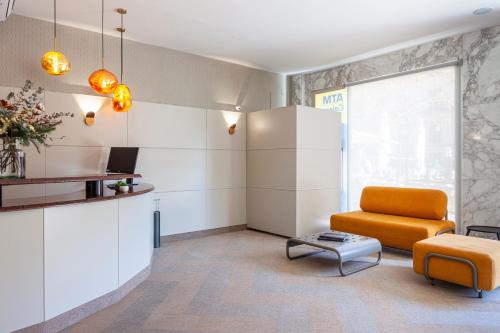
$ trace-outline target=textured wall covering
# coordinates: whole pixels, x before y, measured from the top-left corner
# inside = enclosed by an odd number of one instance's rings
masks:
[[[464,131],[463,144],[463,219],[466,224],[477,224],[500,225],[500,27],[496,27],[464,35],[464,64],[462,68],[463,108],[463,127]]]
[[[461,35],[421,45],[372,58],[313,73],[300,74],[289,77],[290,97],[291,104],[301,104],[309,106],[313,106],[313,91],[329,88],[342,88],[347,83],[419,68],[445,62],[456,59],[462,52],[463,39]]]
[[[177,51],[126,40],[125,45],[125,75],[124,79],[131,89],[135,100],[212,109],[234,109],[234,104],[241,104],[246,112],[270,107],[270,98],[272,107],[285,106],[285,78],[281,75]],[[0,86],[18,87],[22,85],[26,79],[30,79],[50,91],[73,93],[91,94],[92,90],[87,86],[87,78],[91,71],[100,68],[100,34],[92,32],[63,26],[58,27],[58,39],[61,51],[67,55],[72,63],[73,71],[62,77],[50,77],[43,72],[40,65],[40,57],[52,47],[52,23],[15,15],[0,24]],[[106,37],[106,67],[119,75],[120,42],[118,38]],[[114,27],[111,22],[106,28]]]
[[[419,68],[445,62],[459,58],[463,59],[461,70],[463,138],[462,151],[463,156],[462,179],[462,216],[463,226],[474,224],[500,225],[500,25],[476,32],[444,39],[365,60],[313,73],[300,74],[289,77],[289,104],[313,105],[313,91],[328,88],[339,88],[350,82]]]

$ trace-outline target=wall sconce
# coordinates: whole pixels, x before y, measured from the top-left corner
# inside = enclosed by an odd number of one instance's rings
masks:
[[[95,120],[95,112],[90,111],[85,114],[85,116],[84,123],[88,126],[92,126],[94,124]]]
[[[228,133],[231,135],[235,134],[236,130],[237,123],[242,114],[240,113],[242,112],[226,111],[222,111],[222,115],[228,127]]]
[[[84,124],[88,126],[94,125],[97,113],[101,111],[106,103],[109,103],[109,99],[102,97],[90,95],[86,95],[74,94],[73,97],[81,111],[84,118]]]

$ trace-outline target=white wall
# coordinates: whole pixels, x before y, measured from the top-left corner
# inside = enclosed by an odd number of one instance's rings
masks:
[[[162,220],[162,235],[167,235],[242,224],[246,224],[246,115],[241,113],[141,102],[136,101],[129,113],[117,113],[112,110],[109,98],[65,93],[45,92],[45,104],[48,112],[73,112],[75,117],[66,119],[51,137],[57,138],[50,147],[42,148],[39,155],[33,147],[27,148],[27,177],[36,177],[104,173],[110,146],[136,146],[141,147],[136,171],[144,176],[141,181],[156,185],[154,197],[160,199],[160,208]],[[64,192],[82,190],[84,185],[78,184],[59,184],[11,187],[5,189],[5,198],[59,194]],[[95,126],[87,127],[83,122],[84,112],[97,110]],[[229,135],[226,119],[238,119],[235,135]],[[6,96],[13,88],[0,87],[0,97]]]

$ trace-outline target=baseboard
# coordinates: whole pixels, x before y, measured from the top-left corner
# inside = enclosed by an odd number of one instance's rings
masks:
[[[117,289],[111,292],[71,310],[64,313],[56,317],[41,323],[37,324],[16,331],[13,333],[55,333],[75,324],[84,319],[120,301],[121,300],[140,284],[148,278],[151,272],[151,265],[140,272],[130,280]]]
[[[257,232],[264,233],[270,235],[279,237],[287,239],[293,238],[294,237],[284,235],[271,232],[262,230],[256,229],[249,227],[246,228],[249,230],[255,231]]]
[[[246,224],[241,224],[243,225],[238,225],[218,228],[185,233],[172,235],[161,236],[161,242],[168,242],[184,240],[191,239],[199,238],[207,236],[221,234],[231,232],[246,230],[247,228]]]

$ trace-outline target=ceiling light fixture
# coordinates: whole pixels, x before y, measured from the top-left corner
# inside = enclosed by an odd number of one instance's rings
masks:
[[[53,50],[45,53],[41,60],[41,64],[43,68],[48,74],[57,76],[65,74],[71,70],[71,65],[65,55],[61,53],[56,51],[56,42],[57,38],[56,25],[56,0],[54,0],[53,12],[54,18],[54,25],[53,29],[54,34],[53,43]]]
[[[487,7],[482,7],[484,8],[479,8],[473,11],[473,15],[479,16],[486,15],[492,12],[493,10],[493,8]]]
[[[91,88],[95,91],[100,94],[107,95],[114,92],[118,84],[118,80],[114,74],[104,68],[104,0],[102,0],[101,17],[101,49],[102,53],[101,64],[101,69],[95,71],[89,76],[88,81]]]
[[[127,112],[132,106],[132,102],[130,90],[123,82],[123,46],[123,34],[125,30],[123,26],[123,15],[127,14],[127,9],[119,8],[115,11],[120,14],[121,18],[121,26],[116,30],[120,32],[120,41],[121,55],[120,60],[121,66],[120,79],[120,83],[116,88],[113,94],[112,107],[117,112]]]

